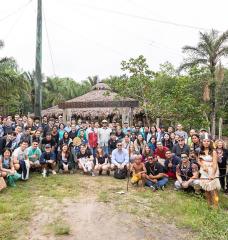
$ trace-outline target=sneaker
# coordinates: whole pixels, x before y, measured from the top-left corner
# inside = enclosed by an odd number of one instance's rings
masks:
[[[163,192],[165,190],[165,186],[161,186],[160,188]]]
[[[95,177],[94,171],[93,173],[92,171],[91,176]]]
[[[152,191],[152,192],[156,192],[156,188],[154,186],[150,186],[150,187]]]
[[[45,169],[43,169],[42,176],[45,178],[47,175],[47,170]]]
[[[55,175],[57,174],[55,170],[52,170],[52,174]]]

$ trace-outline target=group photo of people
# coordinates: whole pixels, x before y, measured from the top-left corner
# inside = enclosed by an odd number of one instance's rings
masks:
[[[75,174],[80,173],[94,177],[104,175],[120,179],[128,178],[131,184],[152,192],[165,191],[167,184],[172,185],[174,190],[192,191],[196,194],[204,194],[209,205],[217,208],[219,203],[219,192],[228,195],[228,179],[227,175],[228,157],[228,151],[222,139],[213,139],[205,128],[186,131],[180,123],[175,126],[166,126],[144,125],[140,122],[131,127],[127,121],[122,124],[114,120],[109,122],[105,119],[98,121],[89,121],[73,118],[65,123],[61,115],[57,118],[49,118],[43,115],[42,119],[16,115],[14,116],[0,117],[0,168],[1,190],[7,187],[15,187],[18,180],[25,181],[32,177],[33,172],[39,173],[42,177],[46,178],[50,175],[60,174]]]

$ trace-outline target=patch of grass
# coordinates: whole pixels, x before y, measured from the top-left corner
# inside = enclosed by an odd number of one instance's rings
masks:
[[[69,235],[70,233],[70,229],[69,225],[63,224],[57,224],[54,228],[54,234],[58,236],[59,235]]]
[[[66,235],[70,235],[70,227],[68,223],[64,222],[63,221],[61,218],[56,219],[54,222],[53,222],[47,225],[45,225],[44,230],[44,234],[47,235],[53,235],[57,236]]]
[[[104,191],[102,191],[98,193],[98,201],[103,202],[105,203],[110,202],[109,196],[108,192]]]
[[[17,239],[16,234],[22,230],[20,229],[25,229],[26,224],[31,218],[35,212],[36,204],[41,201],[40,196],[53,198],[59,200],[69,197],[73,198],[78,197],[81,191],[82,187],[80,180],[78,175],[51,175],[47,178],[42,178],[41,174],[32,174],[30,178],[27,182],[17,182],[17,188],[8,188],[0,193],[0,240],[10,240]]]
[[[135,198],[142,198],[144,201],[147,200],[146,204],[150,207],[147,211],[152,211],[164,217],[169,222],[173,222],[179,227],[183,228],[187,228],[197,233],[196,239],[204,240],[209,240],[216,239],[223,240],[228,239],[228,230],[227,226],[228,220],[228,213],[225,209],[228,201],[227,197],[220,195],[220,209],[216,210],[208,208],[206,201],[203,196],[195,196],[194,194],[182,192],[176,192],[168,188],[165,192],[161,191],[154,193],[148,192],[150,191],[137,193],[136,194]]]

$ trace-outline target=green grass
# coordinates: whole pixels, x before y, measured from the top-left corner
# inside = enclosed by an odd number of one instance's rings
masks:
[[[30,220],[36,206],[36,202],[43,197],[48,197],[56,199],[60,201],[65,198],[69,197],[74,198],[79,196],[81,187],[79,179],[69,175],[55,176],[51,176],[47,178],[42,178],[41,175],[33,174],[28,182],[17,182],[17,188],[8,188],[1,192],[0,197],[0,240],[9,240],[16,239],[15,234],[17,232],[22,228],[24,228],[26,222]]]
[[[65,199],[69,199],[77,201],[79,199],[92,198],[97,200],[114,206],[117,210],[127,212],[135,215],[139,218],[151,219],[151,221],[158,219],[161,223],[174,223],[181,228],[186,228],[191,231],[194,239],[205,240],[223,240],[228,239],[228,198],[222,194],[220,197],[220,207],[218,211],[208,208],[205,199],[201,196],[173,191],[171,184],[165,191],[151,192],[148,188],[145,192],[136,187],[130,187],[128,194],[126,191],[126,180],[117,180],[112,177],[101,176],[93,178],[89,176],[83,176],[79,174],[71,175],[61,175],[51,176],[45,179],[39,175],[33,174],[28,182],[18,182],[16,188],[8,188],[0,193],[0,240],[11,240],[16,239],[16,234],[28,224],[34,214],[38,209],[38,204],[44,199],[46,201],[54,199],[61,202]],[[50,231],[55,235],[66,235],[70,234],[70,227],[65,223],[59,221],[58,224],[53,225]],[[125,195],[118,194],[119,191],[124,191]]]

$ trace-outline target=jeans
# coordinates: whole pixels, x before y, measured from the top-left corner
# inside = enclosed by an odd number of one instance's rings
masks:
[[[91,147],[90,146],[90,150],[94,158],[96,157],[96,148],[94,147],[95,148]]]
[[[107,146],[103,146],[102,148],[104,152],[104,154],[109,155],[109,147]]]
[[[162,178],[158,180],[157,179],[157,183],[153,183],[152,181],[147,179],[145,185],[149,187],[154,186],[152,187],[159,188],[165,186],[168,182],[168,178],[164,177]]]

